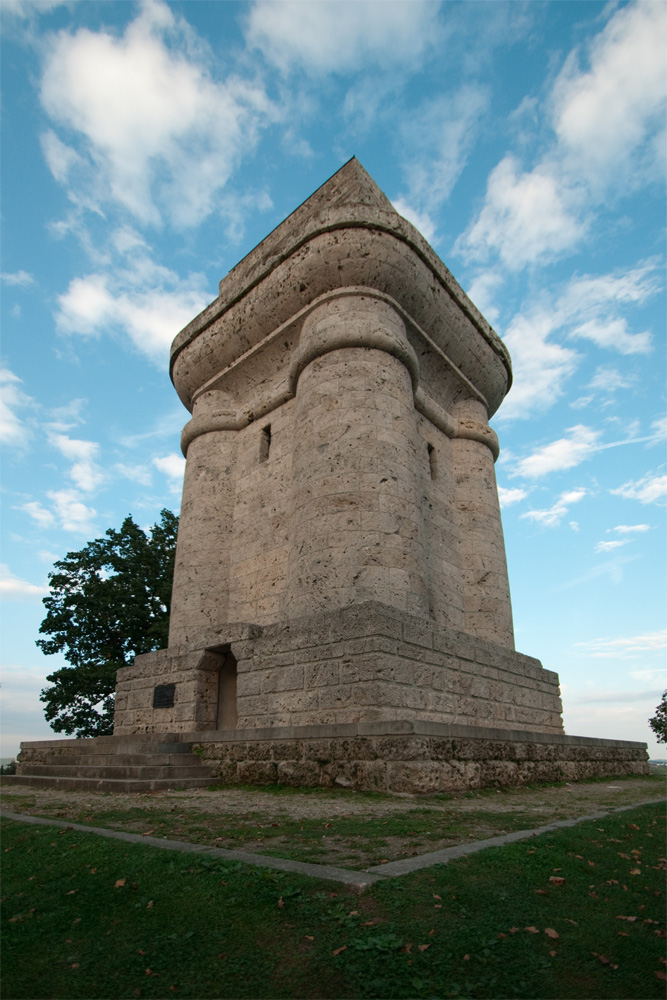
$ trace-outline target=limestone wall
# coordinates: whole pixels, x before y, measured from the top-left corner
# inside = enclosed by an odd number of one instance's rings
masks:
[[[378,720],[414,720],[562,733],[561,706],[557,675],[533,659],[498,644],[450,629],[439,629],[390,606],[370,602],[263,627],[240,625],[207,633],[207,648],[195,651],[175,647],[138,657],[133,665],[118,671],[114,732],[119,735],[153,732],[183,732],[218,728],[218,675],[225,650],[237,660],[236,713],[238,729],[348,723]],[[174,683],[174,706],[153,708],[155,686]]]

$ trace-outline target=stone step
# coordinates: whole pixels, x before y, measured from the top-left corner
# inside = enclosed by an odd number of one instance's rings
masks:
[[[195,754],[160,754],[156,753],[138,754],[116,754],[108,753],[88,753],[61,755],[45,754],[43,759],[39,764],[61,767],[72,766],[107,766],[111,765],[128,766],[173,766],[177,767],[202,765],[201,758]],[[38,762],[28,762],[19,765],[22,769],[36,765]]]
[[[222,779],[208,777],[188,778],[119,779],[105,778],[52,776],[19,774],[11,776],[2,776],[0,780],[1,785],[23,785],[37,787],[48,787],[56,789],[129,793],[163,790],[177,790],[224,785]]]
[[[57,764],[22,764],[20,774],[49,777],[60,776],[89,778],[142,779],[172,779],[176,781],[186,778],[206,777],[210,770],[200,763],[178,766],[160,766],[142,762],[123,766],[115,763],[107,765],[83,765],[77,762],[65,764],[61,762]]]

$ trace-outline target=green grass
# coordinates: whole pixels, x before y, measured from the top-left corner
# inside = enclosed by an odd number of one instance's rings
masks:
[[[664,901],[664,809],[651,805],[583,824],[380,883],[359,896],[330,882],[106,840],[77,831],[42,828],[11,821],[4,822],[3,993],[5,1000],[128,998],[359,998],[598,998],[651,1000],[664,995]]]
[[[473,792],[452,801],[416,800],[409,808],[387,809],[379,815],[358,812],[358,800],[368,798],[365,793],[341,792],[332,797],[336,807],[330,808],[331,796],[319,793],[315,818],[293,818],[285,814],[285,803],[257,805],[257,788],[248,790],[249,811],[217,811],[219,798],[214,792],[195,802],[172,794],[133,797],[136,804],[119,806],[113,795],[93,794],[83,803],[77,798],[42,799],[34,793],[7,796],[9,808],[88,824],[268,855],[356,869],[447,847],[464,841],[484,839],[502,833],[544,825],[550,821],[621,805],[629,797],[618,791],[599,790],[593,802],[581,802],[558,790],[559,802],[548,785],[533,789],[487,790]],[[655,798],[665,790],[662,776],[635,777],[627,787],[636,800]],[[350,816],[340,812],[347,802],[354,803]],[[586,783],[577,787],[577,794],[587,794]],[[284,795],[298,795],[291,788]]]

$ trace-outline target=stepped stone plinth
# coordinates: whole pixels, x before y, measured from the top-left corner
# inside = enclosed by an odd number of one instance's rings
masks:
[[[193,743],[226,781],[336,784],[416,792],[598,773],[644,772],[645,745],[567,737],[563,732],[558,676],[515,649],[504,543],[494,469],[499,441],[488,423],[511,386],[511,364],[505,346],[417,230],[401,217],[356,159],[350,160],[220,281],[219,296],[176,337],[171,352],[171,379],[191,418],[181,434],[186,464],[167,649],[140,656],[118,673],[114,732],[117,739],[159,734]]]

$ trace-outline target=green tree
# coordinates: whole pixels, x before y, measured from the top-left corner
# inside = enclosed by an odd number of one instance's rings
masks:
[[[661,701],[656,708],[656,714],[653,718],[649,719],[649,724],[656,735],[659,743],[667,743],[667,689],[663,693]]]
[[[128,515],[119,530],[108,529],[104,537],[93,540],[79,551],[69,553],[54,565],[54,571],[49,574],[50,594],[42,600],[48,612],[41,624],[39,632],[51,637],[36,641],[46,655],[64,651],[68,665],[46,677],[52,686],[43,690],[39,699],[45,703],[45,716],[54,731],[81,737],[104,735],[113,732],[113,710],[116,670],[132,662],[134,656],[167,646],[171,594],[178,518],[168,510],[162,510],[159,521],[146,533]]]

